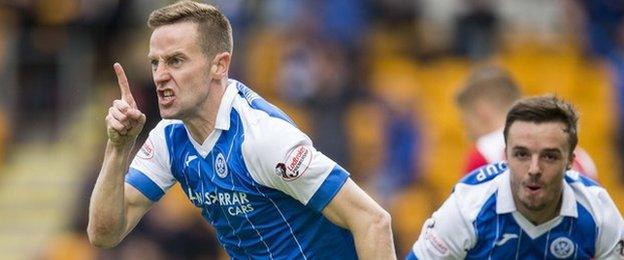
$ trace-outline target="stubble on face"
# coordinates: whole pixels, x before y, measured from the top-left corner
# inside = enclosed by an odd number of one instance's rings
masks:
[[[558,122],[552,122],[538,123],[518,121],[513,123],[509,130],[506,151],[507,160],[511,173],[511,187],[515,203],[518,210],[529,218],[540,219],[559,211],[563,185],[563,175],[570,162],[569,153],[568,135],[565,131],[565,124]]]

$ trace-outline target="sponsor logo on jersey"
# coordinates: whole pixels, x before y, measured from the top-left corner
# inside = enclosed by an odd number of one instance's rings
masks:
[[[196,159],[199,158],[195,155],[190,155],[192,156],[188,156],[185,161],[186,168],[187,167],[191,166],[190,165],[190,161],[191,162]]]
[[[220,178],[224,178],[226,177],[228,173],[228,169],[226,161],[222,153],[218,153],[214,163],[214,169],[216,173]]]
[[[311,163],[313,155],[312,150],[307,146],[302,146],[297,147],[287,154],[285,162],[283,164],[283,169],[279,163],[276,167],[276,173],[280,175],[284,181],[291,181],[295,180],[305,173]]]
[[[556,258],[560,259],[564,259],[570,257],[575,251],[575,245],[572,240],[566,237],[560,237],[552,241],[550,247],[550,251]]]
[[[278,163],[275,168],[275,173],[279,176],[283,178],[286,178],[286,168],[284,163]]]
[[[253,211],[254,209],[246,193],[240,192],[204,192],[206,193],[195,192],[189,188],[188,188],[187,192],[190,200],[198,207],[215,205],[223,207],[231,216],[237,216],[242,214],[246,214]]]
[[[518,235],[515,234],[505,233],[501,239],[494,244],[497,246],[501,246],[508,242],[509,240],[518,238]]]
[[[150,139],[147,139],[137,154],[138,157],[144,159],[150,159],[153,157],[154,153],[154,147]]]
[[[448,254],[449,250],[447,245],[442,239],[438,238],[432,230],[428,229],[425,232],[425,238],[429,245],[430,245],[438,252],[443,256]]]

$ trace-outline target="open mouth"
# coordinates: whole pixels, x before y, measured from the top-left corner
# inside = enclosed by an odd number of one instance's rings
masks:
[[[534,184],[530,184],[525,186],[529,191],[536,192],[540,190],[541,190],[542,186],[540,185]]]
[[[162,106],[163,105],[167,105],[171,103],[174,100],[175,96],[173,90],[169,89],[164,89],[166,90],[159,90],[158,93],[159,100]]]

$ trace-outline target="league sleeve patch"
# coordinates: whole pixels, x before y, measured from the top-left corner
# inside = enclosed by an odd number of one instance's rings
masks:
[[[154,155],[154,147],[150,139],[148,138],[140,149],[137,154],[138,157],[144,159],[151,159]]]
[[[445,242],[436,236],[431,230],[427,230],[425,234],[425,238],[428,243],[427,244],[433,248],[437,252],[442,256],[446,256],[447,255],[449,251],[448,247]]]
[[[275,173],[279,176],[285,181],[292,181],[297,179],[305,173],[308,169],[311,163],[313,158],[313,154],[312,149],[308,146],[301,145],[293,149],[287,154],[283,163],[278,163],[275,168]]]
[[[446,256],[449,252],[449,249],[446,243],[441,239],[433,232],[433,228],[435,227],[435,219],[431,218],[425,222],[425,230],[424,237],[427,243],[427,246],[434,249],[437,253],[442,256]]]

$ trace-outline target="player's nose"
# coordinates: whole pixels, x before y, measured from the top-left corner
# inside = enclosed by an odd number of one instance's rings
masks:
[[[535,155],[533,156],[532,156],[530,161],[528,173],[531,175],[537,175],[541,173],[541,170],[539,160],[539,156]]]
[[[164,66],[159,64],[156,69],[153,73],[153,77],[154,81],[158,87],[159,86],[162,85],[171,79],[171,75],[167,68]]]

